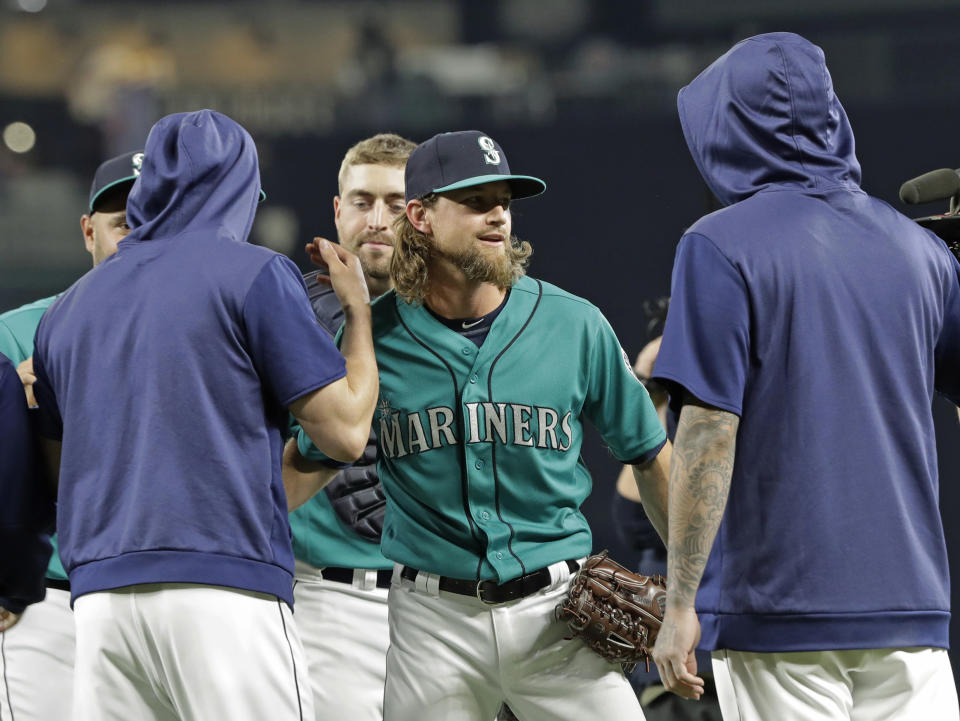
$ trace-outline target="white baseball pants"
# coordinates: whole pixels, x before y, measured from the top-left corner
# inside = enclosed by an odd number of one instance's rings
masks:
[[[755,653],[723,650],[712,653],[713,668],[722,714],[725,721],[877,721],[958,721],[960,715],[954,680],[946,649],[910,648],[781,653]]]
[[[204,721],[219,719],[234,721],[311,721],[313,710],[304,654],[289,607],[274,596],[213,586],[181,584],[145,584],[80,596],[74,603],[77,636],[74,694],[74,721]]]
[[[387,655],[387,677],[384,701],[384,721],[491,721],[505,701],[521,721],[581,721],[586,718],[608,718],[623,721],[642,721],[644,717],[636,696],[618,664],[610,664],[577,640],[566,640],[567,626],[554,618],[554,609],[566,592],[571,575],[565,561],[551,566],[552,585],[521,600],[491,606],[475,598],[437,590],[438,576],[420,573],[415,581],[402,580],[396,567],[389,595],[389,618],[391,645]]]
[[[380,721],[383,717],[383,696],[389,635],[387,616],[387,589],[376,587],[377,571],[357,571],[352,585],[323,579],[321,569],[297,561],[294,586],[295,616],[308,663],[309,679],[313,692],[316,721]]]
[[[44,600],[28,607],[16,625],[0,635],[0,719],[19,721],[71,721],[75,643],[74,616],[69,604],[70,591],[48,588]]]

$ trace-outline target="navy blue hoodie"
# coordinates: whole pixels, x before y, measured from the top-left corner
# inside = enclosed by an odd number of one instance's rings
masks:
[[[63,436],[57,529],[73,595],[141,583],[202,583],[270,593],[292,603],[293,555],[280,465],[287,406],[296,399],[346,375],[344,360],[313,315],[299,271],[287,258],[247,243],[261,187],[255,145],[245,130],[227,117],[207,110],[165,117],[153,127],[147,141],[142,172],[129,195],[126,215],[134,230],[118,245],[118,252],[87,273],[51,306],[38,327],[34,359],[38,401],[44,414],[43,433],[52,438]]]
[[[960,401],[960,294],[956,262],[940,240],[859,187],[860,171],[849,121],[834,93],[821,50],[796,34],[778,33],[749,38],[733,47],[680,92],[677,106],[689,148],[706,182],[727,207],[699,220],[681,239],[673,273],[671,306],[654,375],[670,384],[675,405],[681,386],[703,401],[741,416],[730,496],[697,599],[704,647],[766,652],[948,645],[949,571],[938,503],[937,462],[931,404],[935,388]]]

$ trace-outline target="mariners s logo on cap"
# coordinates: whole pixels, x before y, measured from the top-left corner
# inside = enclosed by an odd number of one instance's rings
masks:
[[[89,212],[94,213],[101,202],[117,191],[128,192],[141,172],[144,159],[144,151],[133,151],[112,158],[102,163],[96,170],[91,187],[89,201]]]
[[[478,145],[485,151],[484,156],[485,162],[492,165],[499,165],[501,162],[501,157],[493,140],[487,136],[482,136],[478,138]]]
[[[417,146],[408,159],[405,171],[406,201],[422,198],[431,193],[439,193],[494,182],[505,181],[510,185],[513,200],[540,195],[546,188],[546,184],[536,177],[511,173],[507,157],[501,146],[491,137],[481,131],[470,130],[438,134]]]

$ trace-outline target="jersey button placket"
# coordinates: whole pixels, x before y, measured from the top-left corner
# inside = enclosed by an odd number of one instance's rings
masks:
[[[501,535],[500,523],[491,510],[495,497],[492,473],[488,472],[489,460],[480,456],[488,451],[489,445],[468,443],[465,449],[469,484],[468,505],[472,507],[473,518],[484,530],[485,548],[482,552],[488,563],[502,562],[504,554],[489,547],[491,545],[500,546],[501,540],[493,541],[491,535],[497,537]],[[463,403],[475,403],[480,404],[488,400],[481,379],[483,365],[479,357],[480,349],[473,345],[465,345],[460,349],[470,367],[466,375],[461,399]],[[482,409],[477,409],[477,415],[474,422],[479,424],[479,428],[474,429],[468,426],[464,428],[464,438],[483,438]]]

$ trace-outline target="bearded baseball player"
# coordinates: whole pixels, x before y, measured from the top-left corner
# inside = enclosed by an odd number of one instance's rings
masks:
[[[294,593],[297,620],[309,666],[310,683],[313,689],[317,720],[379,721],[383,716],[383,692],[389,633],[387,622],[387,595],[393,563],[382,555],[380,547],[385,501],[376,471],[376,442],[372,433],[363,457],[358,463],[336,475],[326,488],[290,514],[296,563]],[[394,134],[379,134],[354,144],[345,155],[338,176],[339,193],[333,200],[335,224],[340,245],[358,256],[371,297],[376,298],[392,287],[389,273],[394,241],[393,221],[405,211],[403,167],[416,144]],[[343,321],[343,310],[337,297],[321,272],[312,272],[304,278],[317,319],[333,338]],[[318,241],[307,247],[316,260],[319,252]]]
[[[70,606],[70,586],[57,549],[54,535],[54,546],[46,576],[46,593],[43,601],[33,605],[3,637],[0,658],[0,718],[12,718],[24,721],[46,721],[52,719],[69,719],[72,697],[75,636],[73,615]],[[88,212],[79,219],[86,250],[91,254],[94,267],[116,251],[117,244],[130,231],[126,219],[127,196],[141,168],[144,153],[137,151],[110,158],[97,168],[90,188]],[[0,315],[0,351],[16,365],[30,404],[35,405],[32,388],[34,380],[32,361],[35,332],[42,316],[58,296],[50,296]]]
[[[505,701],[522,721],[594,717],[643,719],[636,697],[620,669],[575,640],[565,640],[566,627],[553,614],[582,558],[591,551],[591,531],[579,508],[590,491],[591,478],[580,457],[584,419],[593,422],[616,457],[637,466],[641,494],[658,523],[666,511],[665,434],[646,391],[634,375],[609,324],[591,303],[523,274],[531,248],[512,234],[511,202],[542,193],[546,185],[538,178],[512,174],[501,146],[483,132],[467,131],[439,134],[415,149],[405,170],[406,213],[398,219],[391,273],[395,287],[374,303],[374,339],[382,384],[374,422],[379,454],[378,470],[387,500],[381,550],[396,564],[388,601],[390,634],[383,716],[388,721],[491,720]],[[301,449],[310,450],[306,437],[300,434]]]
[[[942,240],[862,190],[852,128],[835,94],[822,50],[794,33],[773,33],[742,40],[681,90],[677,102],[685,139],[704,179],[725,208],[702,218],[685,233],[677,249],[669,313],[653,376],[669,386],[673,405],[680,413],[670,480],[667,604],[653,656],[666,686],[683,695],[696,686],[695,645],[711,651],[722,716],[729,721],[957,720],[957,695],[948,655],[950,596],[946,547],[938,502],[937,455],[931,401],[936,390],[960,402],[960,268]]]
[[[320,250],[345,313],[343,356],[316,322],[298,269],[285,257],[246,243],[261,192],[256,148],[248,132],[225,115],[205,110],[168,116],[157,122],[147,138],[142,171],[126,202],[132,232],[118,244],[117,252],[80,279],[49,308],[38,327],[34,357],[35,389],[48,459],[60,467],[57,527],[63,561],[69,575],[77,630],[73,717],[79,721],[99,719],[312,719],[313,711],[304,655],[292,616],[293,557],[281,463],[289,412],[330,457],[350,463],[361,455],[367,439],[378,386],[371,339],[369,297],[357,258],[329,243]]]

